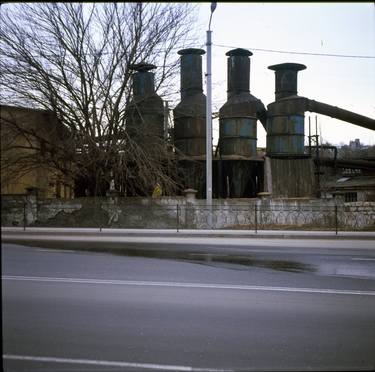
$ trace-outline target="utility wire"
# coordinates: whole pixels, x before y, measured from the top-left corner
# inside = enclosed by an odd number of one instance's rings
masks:
[[[355,58],[370,59],[375,59],[375,56],[371,56],[351,55],[334,54],[318,53],[305,52],[285,51],[268,49],[252,48],[248,48],[249,50],[253,50],[265,52],[278,53],[288,54],[307,55],[317,56],[332,57]],[[239,47],[216,44],[213,43],[213,45],[219,47],[232,48],[237,48]]]

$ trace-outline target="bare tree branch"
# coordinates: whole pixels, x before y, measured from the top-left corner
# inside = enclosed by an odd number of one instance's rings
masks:
[[[51,167],[53,163],[66,174],[70,173],[73,178],[86,177],[93,191],[100,194],[106,189],[101,186],[109,183],[111,174],[115,175],[116,181],[132,193],[152,194],[152,186],[158,181],[167,192],[178,188],[178,180],[166,169],[173,169],[174,150],[162,140],[155,140],[152,149],[137,142],[127,132],[127,108],[131,100],[132,90],[130,65],[144,61],[158,65],[155,84],[158,94],[164,94],[167,90],[176,92],[175,84],[178,60],[177,50],[189,46],[195,14],[190,3],[18,3],[6,5],[1,12],[0,46],[1,104],[18,105],[47,110],[53,113],[61,125],[69,130],[70,136],[65,143],[50,144],[50,148],[56,150],[53,156],[34,156],[34,161],[43,161]],[[8,151],[18,150],[8,144]],[[35,154],[39,151],[31,146],[32,140],[29,144]],[[38,133],[32,133],[38,143]],[[64,170],[62,164],[70,164]],[[26,131],[25,136],[32,135]]]

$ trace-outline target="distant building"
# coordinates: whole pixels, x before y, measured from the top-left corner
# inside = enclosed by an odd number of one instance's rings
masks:
[[[67,134],[67,130],[62,126],[54,115],[50,111],[19,107],[8,106],[0,105],[0,112],[1,134],[1,194],[24,194],[28,191],[32,190],[37,191],[38,195],[43,198],[64,198],[68,199],[73,198],[73,182],[63,175],[61,171],[51,162],[47,165],[43,158],[43,153],[50,144],[57,143]]]
[[[360,149],[362,146],[362,144],[361,144],[359,139],[355,139],[354,141],[350,141],[349,143],[349,147],[352,149]]]
[[[355,176],[353,177],[338,177],[326,182],[322,185],[324,189],[322,193],[323,198],[333,198],[341,199],[345,202],[370,201],[375,201],[375,176]]]

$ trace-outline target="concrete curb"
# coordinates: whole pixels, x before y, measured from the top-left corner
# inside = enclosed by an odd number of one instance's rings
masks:
[[[88,228],[50,228],[28,227],[24,230],[23,228],[15,227],[1,227],[2,236],[2,240],[21,238],[25,238],[33,236],[44,237],[71,237],[76,236],[80,238],[97,236],[100,240],[107,237],[117,237],[164,238],[181,238],[184,240],[190,238],[221,238],[242,239],[246,238],[257,239],[329,239],[368,240],[375,240],[375,232],[365,232],[339,231],[337,235],[334,231],[298,231],[276,230],[263,230],[256,232],[253,230],[249,231],[241,230],[176,230],[138,229],[108,229]]]

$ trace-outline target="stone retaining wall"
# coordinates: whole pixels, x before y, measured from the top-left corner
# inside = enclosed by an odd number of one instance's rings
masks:
[[[190,197],[134,198],[123,198],[115,196],[100,198],[79,198],[71,200],[53,199],[39,199],[33,194],[27,195],[2,195],[2,226],[83,227],[114,228],[138,228],[203,229],[207,228],[220,229],[275,229],[279,228],[288,229],[336,229],[336,223],[339,229],[366,230],[375,230],[375,202],[359,202],[334,204],[334,200],[304,199],[214,199],[211,207],[205,206],[207,201]]]

